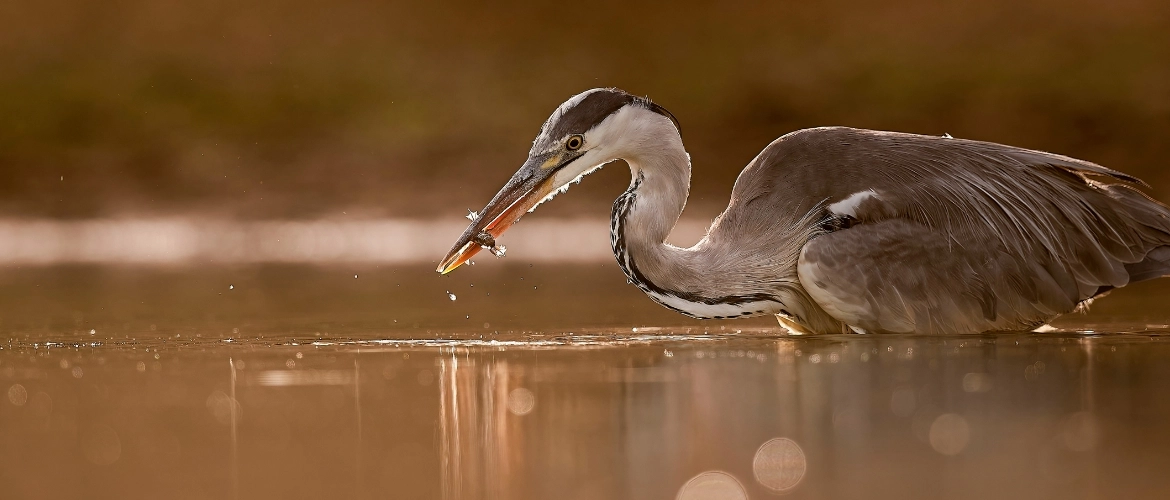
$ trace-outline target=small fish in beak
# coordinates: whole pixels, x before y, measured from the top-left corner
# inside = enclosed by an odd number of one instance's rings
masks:
[[[491,234],[485,231],[481,231],[473,240],[475,243],[479,244],[481,248],[487,249],[498,257],[505,257],[506,247],[502,245],[497,245]]]
[[[495,240],[555,189],[553,185],[553,172],[577,157],[559,152],[550,152],[531,157],[512,177],[487,205],[472,218],[469,226],[437,268],[438,272],[445,274],[460,266],[482,249],[486,248],[499,257],[503,256],[506,250],[504,246],[497,244]]]

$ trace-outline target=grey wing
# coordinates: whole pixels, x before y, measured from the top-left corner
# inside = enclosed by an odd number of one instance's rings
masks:
[[[798,275],[804,289],[827,313],[850,326],[869,332],[934,333],[1032,329],[1055,316],[1073,309],[1076,305],[1077,287],[1072,278],[1062,266],[1018,258],[999,246],[958,248],[939,233],[914,221],[892,219],[819,236],[803,246],[798,266]]]
[[[801,285],[826,312],[849,325],[873,331],[976,331],[1031,328],[1075,308],[1081,302],[1129,282],[1170,275],[1170,210],[1124,183],[1140,183],[1136,179],[1094,164],[1058,155],[983,142],[851,129],[822,129],[778,150],[769,163],[789,172],[769,172],[802,191],[819,195],[831,224],[805,244],[797,266]],[[820,169],[817,178],[800,176]]]

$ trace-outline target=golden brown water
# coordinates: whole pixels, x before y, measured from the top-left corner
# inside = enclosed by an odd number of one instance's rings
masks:
[[[869,498],[1160,498],[1170,482],[1164,472],[1170,464],[1170,341],[1164,284],[1140,285],[1114,293],[1089,315],[1064,319],[1061,333],[935,337],[861,336],[785,337],[766,321],[691,321],[658,309],[632,287],[615,285],[614,270],[600,266],[480,266],[449,278],[430,277],[418,269],[251,267],[200,270],[84,267],[8,270],[0,283],[5,341],[0,356],[0,498],[569,498]]]

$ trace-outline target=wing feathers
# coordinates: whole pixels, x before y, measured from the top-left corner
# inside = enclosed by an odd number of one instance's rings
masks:
[[[872,189],[878,195],[853,206],[858,224],[813,239],[806,244],[797,268],[802,283],[816,302],[837,319],[869,331],[977,331],[1033,328],[1105,291],[1135,281],[1170,274],[1170,210],[1130,186],[1144,184],[1132,176],[1070,157],[982,142],[850,129],[824,129],[799,134],[792,144],[773,144],[780,150],[765,159],[772,174],[791,181],[791,192],[812,192],[833,204],[850,194]],[[803,170],[814,171],[820,179],[799,175]]]

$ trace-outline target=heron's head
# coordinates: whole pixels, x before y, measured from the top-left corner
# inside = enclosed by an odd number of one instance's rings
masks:
[[[588,90],[571,98],[556,109],[542,127],[524,164],[478,214],[436,270],[445,274],[461,265],[541,203],[568,189],[571,184],[607,163],[637,152],[638,148],[669,134],[678,137],[677,122],[669,112],[645,98],[635,96],[618,89],[607,88]]]

